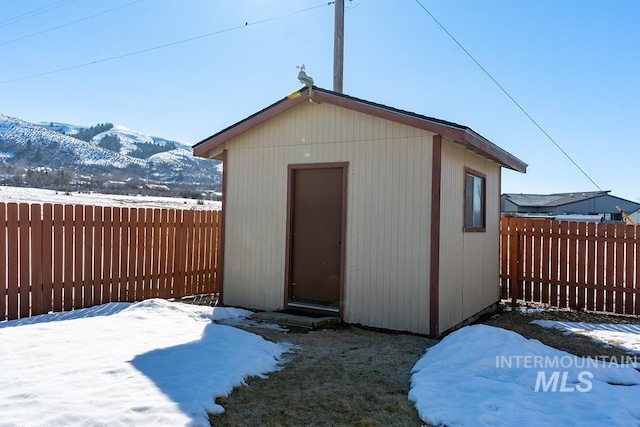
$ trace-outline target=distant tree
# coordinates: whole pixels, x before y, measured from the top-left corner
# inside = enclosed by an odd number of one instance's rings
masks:
[[[95,136],[101,133],[109,130],[113,128],[113,123],[105,123],[103,124],[99,124],[80,131],[76,134],[71,136],[75,137],[74,138],[88,142]]]
[[[43,158],[43,154],[41,149],[38,147],[33,153],[30,159],[31,160],[35,162],[41,162]]]
[[[120,138],[116,135],[106,135],[99,141],[98,145],[103,148],[116,152],[120,152],[121,146]]]
[[[69,185],[71,178],[71,174],[64,170],[54,171],[30,170],[32,169],[26,171],[24,181],[29,187],[44,188],[60,188]]]
[[[151,143],[139,143],[134,151],[130,152],[129,155],[130,156],[138,158],[145,159],[155,154],[168,151],[175,149],[175,144],[171,143],[171,144],[164,145]]]

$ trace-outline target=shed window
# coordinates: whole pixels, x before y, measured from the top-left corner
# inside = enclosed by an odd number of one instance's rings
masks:
[[[485,205],[485,190],[486,176],[478,172],[467,169],[465,172],[465,187],[464,218],[465,222],[464,225],[465,231],[485,231],[486,212]]]

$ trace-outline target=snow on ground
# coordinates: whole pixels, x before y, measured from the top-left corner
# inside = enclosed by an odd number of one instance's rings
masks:
[[[281,367],[283,353],[289,351],[290,345],[272,343],[259,336],[233,327],[212,323],[212,320],[246,317],[250,312],[237,309],[204,307],[153,299],[136,304],[122,303],[105,305],[63,314],[59,313],[0,323],[0,426],[134,425],[138,426],[177,425],[209,425],[206,412],[219,413],[224,409],[213,402],[216,397],[228,395],[234,387],[242,385],[248,376],[263,376]]]
[[[72,192],[68,194],[62,191],[48,190],[44,189],[0,186],[0,202],[31,203],[75,204],[88,205],[145,208],[165,208],[199,210],[221,210],[221,201],[202,201],[199,205],[197,200],[178,198],[128,195],[106,194],[93,192],[89,193]]]
[[[560,308],[548,306],[539,306],[534,307],[530,306],[523,306],[511,307],[511,300],[501,300],[502,309],[506,312],[517,311],[521,313],[529,314],[533,314],[547,312],[554,312],[561,311],[568,312],[572,310],[568,308]]]
[[[619,365],[599,359],[583,359],[544,345],[536,340],[529,340],[514,332],[485,325],[476,325],[463,328],[449,335],[438,344],[428,349],[424,356],[414,366],[409,399],[415,402],[422,421],[436,425],[459,426],[560,426],[627,426],[640,425],[640,373],[627,365]]]
[[[565,334],[569,334],[573,333],[587,336],[606,345],[622,347],[629,351],[640,354],[640,325],[632,324],[594,324],[578,322],[567,322],[544,320],[535,320],[529,323],[540,325],[545,328],[554,328],[564,332]]]

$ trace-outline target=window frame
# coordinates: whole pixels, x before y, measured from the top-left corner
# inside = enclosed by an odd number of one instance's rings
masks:
[[[487,218],[486,213],[486,203],[487,183],[486,174],[470,168],[466,167],[465,166],[464,171],[463,211],[463,228],[464,232],[486,232],[486,222]],[[471,176],[480,179],[482,183],[482,195],[481,204],[482,226],[467,226],[467,193],[469,190],[467,184],[467,176]]]

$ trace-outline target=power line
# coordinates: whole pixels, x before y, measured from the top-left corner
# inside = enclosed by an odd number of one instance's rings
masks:
[[[48,12],[71,3],[75,2],[77,0],[59,0],[54,2],[33,10],[29,12],[24,13],[0,22],[0,28],[2,28],[16,23]],[[49,7],[64,1],[67,1],[62,4],[53,7]],[[39,13],[33,13],[37,11]]]
[[[57,73],[85,67],[101,63],[107,62],[164,48],[186,43],[200,39],[209,37],[251,26],[257,25],[282,18],[282,15],[273,17],[252,22],[246,22],[243,24],[185,39],[180,40],[152,47],[131,52],[102,59],[84,63],[52,70],[21,77],[0,81],[0,85],[29,79]],[[328,3],[298,11],[291,12],[295,14],[315,9],[333,4],[329,1]]]
[[[598,190],[603,191],[600,187],[556,141],[542,127],[506,90],[475,58],[436,18],[419,0],[415,0],[420,6],[434,21],[463,51],[493,82],[525,115],[560,151]]]
[[[56,73],[84,67],[97,64],[111,61],[143,53],[168,47],[189,42],[211,36],[266,22],[275,19],[270,17],[269,19],[248,23],[218,31],[209,33],[194,37],[144,49],[123,54],[98,60],[53,70],[48,71],[27,76],[3,81],[0,81],[0,84],[4,84],[28,79]]]
[[[0,24],[4,23],[29,14],[40,10],[55,4],[60,3],[67,0],[58,0],[56,1],[48,4],[36,9],[26,12],[23,13],[7,19],[0,21]]]
[[[142,2],[144,0],[138,0],[110,9],[106,10],[102,12],[82,18],[63,24],[44,30],[4,42],[0,42],[0,46],[8,44],[45,33],[59,29],[67,26],[103,15],[132,5],[138,3]]]

